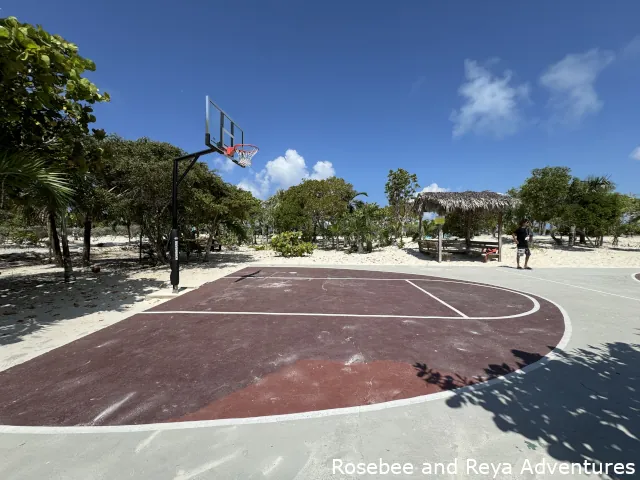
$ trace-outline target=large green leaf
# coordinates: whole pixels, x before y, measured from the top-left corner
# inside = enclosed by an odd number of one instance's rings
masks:
[[[0,152],[0,178],[6,191],[17,195],[22,191],[31,190],[39,192],[41,198],[46,198],[47,203],[59,206],[66,204],[69,200],[73,192],[66,175],[48,166],[46,161],[36,153],[30,152],[6,152]]]

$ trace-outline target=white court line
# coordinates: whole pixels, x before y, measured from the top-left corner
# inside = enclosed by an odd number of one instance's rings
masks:
[[[221,277],[224,278],[256,278],[276,280],[282,279],[293,280],[348,280],[401,281],[405,282],[410,281],[423,281],[449,283],[453,283],[500,290],[523,296],[528,299],[533,303],[533,308],[526,312],[507,316],[493,317],[468,317],[460,312],[459,313],[469,320],[493,320],[517,318],[532,314],[540,310],[540,306],[536,299],[520,291],[497,286],[456,280],[411,278],[412,279],[400,278],[395,279],[369,278],[365,279],[358,277],[328,277],[324,278],[318,277]],[[251,315],[271,315],[294,316],[332,316],[382,318],[428,319],[462,319],[459,317],[431,316],[374,315],[350,314],[303,313],[297,313],[247,312],[223,312],[219,311],[215,312],[199,311],[146,311],[140,313],[151,314],[159,313],[188,314],[210,314]]]
[[[297,312],[271,312],[249,311],[181,311],[177,310],[167,311],[146,311],[138,313],[145,315],[226,315],[269,316],[300,316],[323,317],[341,317],[364,318],[389,318],[412,319],[435,319],[458,320],[495,320],[510,319],[528,316],[540,310],[540,304],[533,298],[529,297],[535,305],[529,311],[513,315],[494,317],[466,317],[452,316],[420,316],[404,315],[382,314],[363,314],[329,313]]]
[[[259,279],[263,280],[270,279],[303,280],[352,280],[375,281],[409,281],[407,280],[416,281],[448,281],[446,280],[423,278],[381,278],[349,277],[315,277],[275,276],[265,277],[243,276],[228,276],[222,277],[216,280],[227,279]],[[484,285],[471,282],[455,281],[455,283],[462,283],[474,285],[484,286]]]
[[[575,288],[590,291],[597,293],[631,300],[640,302],[640,298],[629,297],[621,295],[589,288],[575,285],[571,284],[547,279],[526,274],[519,273],[515,272],[508,272],[512,274],[535,279],[547,282],[554,283]]]
[[[108,426],[70,426],[64,427],[42,426],[22,426],[0,425],[0,433],[31,434],[83,434],[122,433],[163,430],[187,430],[195,428],[204,428],[253,424],[261,424],[331,417],[345,415],[357,415],[399,407],[406,407],[438,400],[444,400],[455,396],[462,395],[503,383],[509,384],[513,379],[531,372],[562,356],[557,352],[566,349],[572,335],[572,325],[568,313],[558,304],[537,294],[540,298],[554,305],[561,313],[564,320],[565,330],[563,336],[557,346],[540,360],[532,364],[501,377],[495,378],[485,382],[456,389],[437,393],[361,406],[339,408],[298,413],[255,417],[164,423]]]
[[[462,317],[465,318],[469,318],[468,316],[463,313],[447,303],[437,297],[429,292],[416,285],[412,282],[410,280],[406,280],[407,282],[432,298],[436,300],[450,309],[457,313]]]

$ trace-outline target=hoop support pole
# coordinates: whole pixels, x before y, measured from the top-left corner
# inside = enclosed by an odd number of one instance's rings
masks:
[[[171,201],[172,207],[172,228],[169,241],[170,259],[170,265],[171,267],[170,280],[175,294],[179,291],[179,235],[178,210],[178,188],[181,183],[200,157],[212,153],[216,153],[225,154],[222,150],[215,146],[208,149],[179,157],[173,160],[172,184],[172,197]],[[183,173],[179,176],[179,163],[184,160],[192,160]]]

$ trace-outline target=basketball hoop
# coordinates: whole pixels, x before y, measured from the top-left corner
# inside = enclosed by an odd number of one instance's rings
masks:
[[[257,146],[248,144],[238,144],[231,147],[226,147],[226,155],[235,163],[244,168],[251,166],[251,162],[253,157],[259,150]],[[233,155],[237,155],[235,159]]]

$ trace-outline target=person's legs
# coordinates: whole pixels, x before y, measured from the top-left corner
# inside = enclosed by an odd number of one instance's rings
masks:
[[[516,252],[517,264],[517,268],[519,269],[523,268],[520,265],[520,249],[521,248],[517,247]]]
[[[530,250],[527,248],[525,251],[525,259],[524,268],[526,269],[530,269],[530,267],[528,267],[528,263],[531,255]]]

